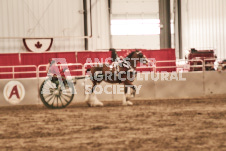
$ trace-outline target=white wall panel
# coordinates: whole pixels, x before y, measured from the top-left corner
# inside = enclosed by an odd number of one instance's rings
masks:
[[[89,48],[90,50],[103,49],[109,49],[110,45],[110,27],[109,18],[108,1],[106,0],[92,0],[92,25],[93,29],[92,30],[93,32],[92,39],[89,39]],[[89,32],[90,34],[90,31]]]
[[[182,21],[183,47],[183,51],[189,50],[190,48],[205,49],[216,49],[216,53],[219,59],[220,58],[226,58],[226,44],[225,46],[226,40],[226,8],[226,1],[224,0],[183,0],[182,3]]]
[[[0,28],[0,52],[3,53],[24,52],[26,51],[23,45],[21,37],[32,37],[32,38],[39,37],[53,37],[54,39],[51,51],[67,51],[84,50],[84,39],[78,38],[79,37],[84,36],[84,26],[83,13],[80,11],[83,10],[83,0],[0,0],[0,17],[1,21]],[[106,0],[92,0],[93,38],[89,42],[89,49],[102,49],[109,48],[109,27],[108,6]],[[16,39],[12,39],[12,37],[19,37],[21,38]],[[3,37],[9,37],[5,39]]]

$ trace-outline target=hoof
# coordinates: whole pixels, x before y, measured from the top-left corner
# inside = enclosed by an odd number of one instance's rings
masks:
[[[134,104],[132,102],[128,101],[127,101],[123,103],[123,106],[132,106]]]
[[[86,101],[86,104],[90,107],[91,107],[91,103],[88,101]]]
[[[103,105],[103,103],[101,102],[95,102],[93,105],[93,107],[102,107]]]
[[[89,107],[102,107],[103,105],[103,103],[98,100],[95,94],[90,94],[92,95],[88,95],[86,98],[86,103],[87,103]]]
[[[100,102],[92,102],[88,101],[86,102],[89,107],[102,107],[103,105],[103,103],[99,101]]]

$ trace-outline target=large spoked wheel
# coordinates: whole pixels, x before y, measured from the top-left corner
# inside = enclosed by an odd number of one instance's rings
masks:
[[[57,80],[54,81],[50,79],[46,79],[42,84],[40,88],[40,96],[41,100],[45,106],[49,108],[56,109],[64,108],[70,104],[73,99],[74,95],[74,87],[72,82],[66,83],[68,82],[60,82]]]

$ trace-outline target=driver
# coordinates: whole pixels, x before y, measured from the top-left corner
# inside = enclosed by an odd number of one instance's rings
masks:
[[[109,52],[110,50],[112,53],[112,58],[113,62],[114,62],[118,63],[116,65],[117,74],[119,71],[119,67],[118,66],[127,68],[129,72],[133,72],[134,70],[131,66],[126,60],[121,57],[118,57],[116,50],[114,48],[110,48]]]
[[[67,68],[61,68],[63,67],[56,63],[57,62],[53,59],[49,59],[49,61],[48,65],[46,69],[47,69],[47,75],[52,78],[52,82],[54,82],[58,80],[58,76],[59,78],[60,76],[65,84],[66,78],[64,72],[66,69]]]

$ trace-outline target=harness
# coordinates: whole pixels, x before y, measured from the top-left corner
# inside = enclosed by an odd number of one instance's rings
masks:
[[[133,67],[131,66],[129,62],[124,59],[123,59],[119,57],[118,56],[115,49],[110,49],[111,52],[112,50],[112,56],[113,62],[110,66],[110,70],[111,70],[115,69],[117,78],[120,72],[120,67],[123,67],[127,69],[126,72],[131,74],[132,73],[133,75],[137,74],[137,73]]]
[[[132,66],[125,60],[124,59],[116,58],[116,61],[112,63],[113,67],[115,67],[118,73],[119,71],[119,67],[124,67],[128,69],[129,70],[134,70]]]
[[[113,70],[113,67],[115,69],[116,73],[115,72],[116,76],[117,77],[118,77],[120,73],[120,67],[124,67],[128,70],[125,72],[129,73],[128,72],[133,75],[133,76],[137,74],[137,73],[134,68],[129,64],[131,63],[129,63],[124,59],[117,58],[115,62],[114,61],[110,67],[111,70]],[[119,83],[123,82],[119,79],[117,79],[121,82]]]

